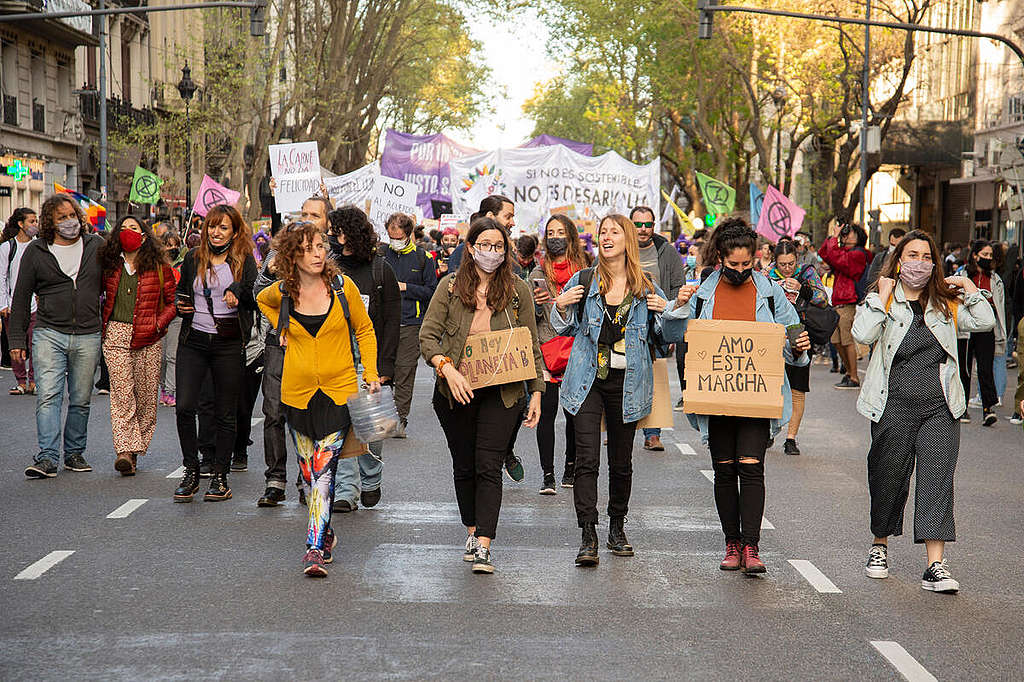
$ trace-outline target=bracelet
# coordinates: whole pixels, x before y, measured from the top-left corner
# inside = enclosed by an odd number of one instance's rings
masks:
[[[440,378],[444,378],[443,371],[444,367],[449,364],[453,365],[454,363],[452,359],[447,356],[443,356],[438,365],[436,369],[437,377]]]

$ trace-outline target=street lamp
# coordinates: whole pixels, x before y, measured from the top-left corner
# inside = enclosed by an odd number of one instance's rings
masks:
[[[197,88],[196,84],[191,80],[191,71],[186,60],[186,65],[182,68],[182,77],[177,86],[180,96],[185,103],[186,113],[186,203],[186,209],[191,209],[192,205],[191,190],[191,134],[189,104]]]
[[[786,91],[783,85],[779,84],[771,94],[771,96],[778,114],[778,119],[776,141],[776,169],[775,176],[779,191],[784,191],[781,167],[782,163],[781,156],[781,132],[783,109],[786,99]]]

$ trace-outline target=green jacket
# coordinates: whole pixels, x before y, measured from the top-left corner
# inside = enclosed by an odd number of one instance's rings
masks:
[[[431,357],[439,355],[451,357],[457,367],[460,363],[475,311],[466,305],[453,292],[455,273],[444,277],[438,284],[422,322],[419,337],[421,353],[429,365]],[[491,317],[491,331],[510,329],[509,324],[529,328],[532,338],[536,377],[528,382],[529,392],[542,392],[546,389],[543,377],[544,365],[538,338],[534,305],[529,285],[520,278],[515,277],[515,294],[504,311],[493,313]],[[501,385],[501,393],[504,406],[513,408],[526,394],[523,381]],[[446,381],[438,380],[438,388],[441,394],[451,401],[451,395]]]

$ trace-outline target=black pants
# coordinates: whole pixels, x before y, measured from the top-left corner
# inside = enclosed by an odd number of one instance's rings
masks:
[[[281,382],[284,360],[284,351],[280,346],[268,340],[264,354],[264,368],[262,380],[262,388],[263,396],[262,409],[265,419],[263,424],[267,487],[285,489],[287,478],[286,470],[287,452],[285,434],[285,419],[281,403]]]
[[[455,490],[462,522],[467,527],[476,526],[476,537],[495,538],[502,495],[501,473],[510,436],[522,411],[521,403],[508,409],[503,403],[499,387],[488,387],[474,391],[474,397],[468,405],[452,404],[434,387],[433,406],[446,437],[452,458]]]
[[[259,356],[252,364],[246,365],[243,371],[242,383],[238,398],[238,410],[236,416],[236,433],[233,454],[239,457],[248,457],[248,447],[251,443],[252,412],[259,392],[262,375],[263,357]],[[201,389],[198,412],[199,420],[199,451],[203,461],[212,461],[216,447],[216,435],[217,431],[214,388],[212,378],[212,374],[208,372],[205,378]]]
[[[989,409],[996,405],[999,399],[995,386],[993,368],[995,349],[995,336],[993,331],[971,333],[969,339],[958,339],[958,348],[960,375],[966,399],[971,400],[971,367],[972,361],[977,360],[979,381],[983,407]]]
[[[685,364],[686,342],[675,344],[675,355],[677,370],[681,391],[685,388]]]
[[[549,475],[554,473],[555,426],[559,408],[559,384],[555,382],[547,382],[545,391],[542,396],[541,409],[541,414],[536,434],[542,472]],[[566,444],[565,451],[565,462],[567,466],[574,462],[576,450],[575,441],[575,434],[572,415],[563,409],[566,418],[565,435]]]
[[[708,427],[708,440],[715,474],[714,489],[715,502],[725,536],[727,541],[740,541],[744,544],[758,545],[765,501],[764,459],[769,439],[770,426],[768,419],[726,416],[710,416]],[[740,459],[757,459],[756,463],[742,463]]]
[[[632,473],[631,455],[637,422],[623,423],[622,410],[624,370],[610,370],[606,380],[596,379],[589,393],[574,418],[576,441],[575,479],[573,492],[578,522],[581,528],[586,523],[597,523],[597,479],[600,466],[601,437],[601,420],[604,415],[608,433],[609,498],[607,513],[612,518],[626,517],[631,493]]]
[[[216,423],[215,451],[211,465],[213,473],[227,473],[235,440],[238,396],[242,386],[243,360],[241,339],[227,339],[191,329],[178,345],[176,369],[176,423],[185,468],[199,468],[197,418],[202,384],[205,376],[209,371],[213,381]]]

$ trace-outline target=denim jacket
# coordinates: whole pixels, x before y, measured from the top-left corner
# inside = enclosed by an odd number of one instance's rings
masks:
[[[758,322],[774,322],[786,326],[800,323],[800,319],[794,307],[788,300],[782,287],[756,270],[751,276],[756,288],[755,317]],[[704,299],[699,319],[713,319],[715,292],[721,277],[720,271],[712,272],[691,298],[686,310],[687,315],[686,324],[696,313],[698,299]],[[773,438],[790,419],[792,412],[792,397],[788,378],[784,373],[782,390],[784,399],[782,416],[778,419],[772,419],[770,423],[771,434]],[[806,352],[795,356],[787,337],[783,349],[785,364],[799,367],[806,366],[810,359]],[[692,427],[700,431],[704,443],[708,441],[708,415],[686,413]],[[769,298],[773,298],[775,311],[774,318],[768,303]]]
[[[557,306],[551,306],[551,324],[557,334],[575,337],[560,391],[560,404],[571,414],[576,415],[589,394],[597,374],[597,348],[604,317],[604,305],[599,292],[599,275],[595,269],[589,292],[581,302],[570,306],[564,315],[559,312]],[[653,399],[653,367],[648,342],[647,326],[648,314],[646,298],[638,297],[632,302],[625,329],[626,363],[623,391],[623,422],[628,423],[641,419],[650,413]],[[684,336],[683,309],[674,309],[674,299],[662,314],[654,314],[655,334],[666,343],[682,343]],[[566,290],[578,285],[580,275],[576,272],[565,285]],[[665,297],[663,291],[655,285],[657,296]],[[578,315],[582,305],[583,319]]]
[[[864,302],[858,307],[852,330],[854,338],[860,343],[867,345],[875,344],[863,382],[857,405],[858,412],[874,422],[879,422],[885,410],[892,361],[913,320],[913,311],[906,297],[901,283],[897,283],[887,310],[877,292],[869,293]],[[950,412],[958,419],[966,410],[964,391],[959,375],[957,334],[991,330],[996,323],[992,308],[982,293],[976,292],[964,296],[963,303],[957,306],[956,325],[930,305],[925,313],[925,322],[946,353],[947,359],[939,368],[940,381]]]

